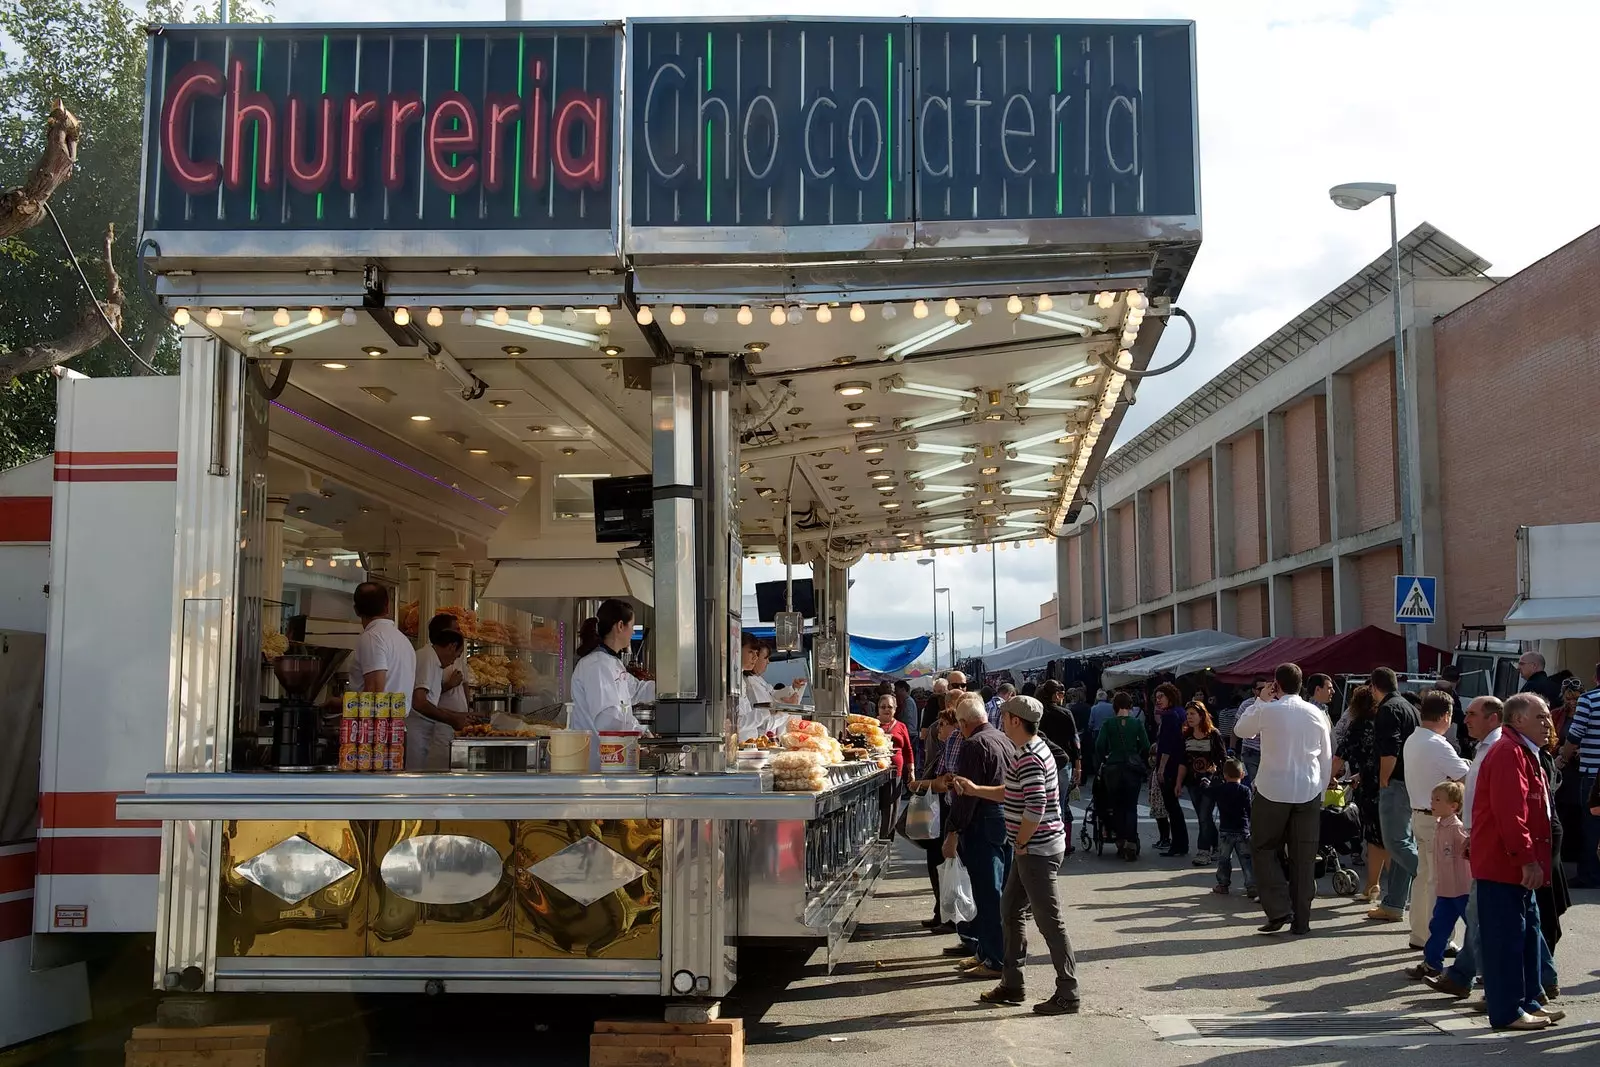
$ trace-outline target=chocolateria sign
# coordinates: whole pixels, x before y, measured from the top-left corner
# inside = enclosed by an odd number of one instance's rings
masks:
[[[318,247],[312,232],[348,253],[419,247],[421,233],[440,234],[445,247],[539,254],[582,245],[593,252],[677,255],[1077,243],[1098,246],[1199,237],[1194,31],[1189,22],[1132,22],[759,18],[740,20],[637,20],[624,24],[160,27],[152,30],[144,176],[144,229],[160,243],[225,249],[221,235],[257,234],[242,243],[261,255]]]

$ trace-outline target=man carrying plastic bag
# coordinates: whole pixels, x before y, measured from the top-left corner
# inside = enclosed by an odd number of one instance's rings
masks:
[[[944,950],[947,955],[964,957],[957,968],[970,978],[999,979],[1005,946],[1001,915],[1000,895],[1010,867],[1011,851],[999,800],[970,793],[952,799],[942,854],[947,861],[959,855],[970,881],[977,915],[969,922],[957,924],[961,943]],[[963,739],[952,780],[964,780],[972,785],[999,787],[1015,752],[1012,742],[989,722],[981,697],[966,693],[957,704],[955,714]]]

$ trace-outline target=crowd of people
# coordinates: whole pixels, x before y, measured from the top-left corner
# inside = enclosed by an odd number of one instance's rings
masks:
[[[1172,681],[1155,686],[1146,713],[1128,691],[1088,693],[1054,682],[973,692],[959,670],[939,679],[919,707],[907,687],[879,691],[877,711],[895,738],[898,790],[937,796],[943,832],[923,842],[936,905],[925,926],[957,936],[947,951],[964,976],[996,982],[979,1000],[988,1004],[1022,1004],[1028,914],[1049,948],[1057,986],[1034,1010],[1047,1016],[1078,1011],[1078,976],[1055,875],[1073,850],[1073,801],[1087,778],[1094,782],[1085,835],[1097,834],[1129,863],[1140,857],[1139,801],[1147,801],[1164,858],[1194,856],[1194,866],[1215,866],[1214,893],[1229,894],[1237,877],[1264,914],[1261,934],[1309,934],[1317,879],[1341,851],[1366,870],[1365,881],[1351,881],[1371,923],[1402,923],[1421,959],[1405,972],[1443,995],[1465,1000],[1481,982],[1483,997],[1470,1003],[1498,1030],[1542,1030],[1564,1017],[1552,1004],[1560,991],[1553,953],[1570,900],[1563,862],[1564,824],[1577,827],[1578,887],[1600,883],[1600,665],[1592,688],[1548,678],[1541,658],[1530,652],[1522,661],[1523,690],[1504,702],[1486,695],[1463,703],[1449,670],[1425,693],[1403,692],[1395,671],[1379,667],[1332,713],[1334,682],[1288,663],[1255,682],[1242,700],[1214,717],[1202,691],[1187,699]],[[953,924],[940,911],[940,877],[946,861],[958,857],[971,883],[975,916]]]

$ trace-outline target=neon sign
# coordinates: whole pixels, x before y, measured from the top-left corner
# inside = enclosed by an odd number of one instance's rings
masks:
[[[152,99],[146,168],[146,225],[158,229],[381,229],[490,228],[607,229],[614,225],[619,33],[614,27],[482,28],[457,33],[426,28],[329,31],[185,27],[165,29],[152,40]]]

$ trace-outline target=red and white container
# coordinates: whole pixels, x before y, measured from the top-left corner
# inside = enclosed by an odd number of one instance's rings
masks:
[[[639,743],[641,735],[640,731],[600,731],[598,735],[600,768],[602,773],[630,773],[639,771]]]

